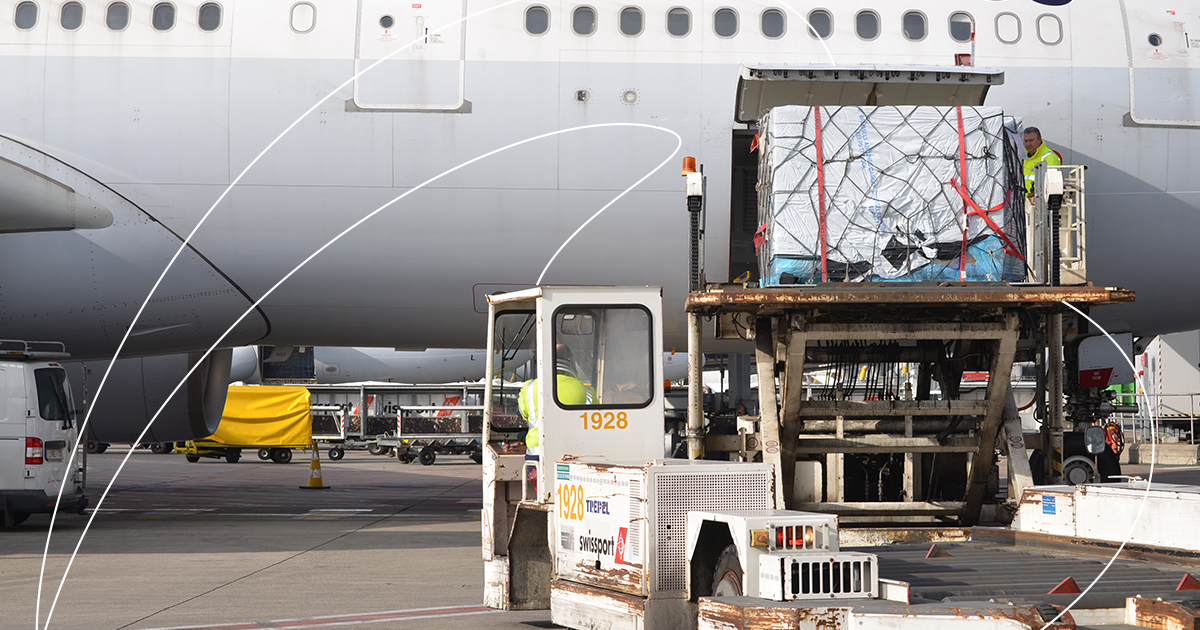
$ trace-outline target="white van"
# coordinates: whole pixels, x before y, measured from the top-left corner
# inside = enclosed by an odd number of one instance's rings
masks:
[[[60,510],[81,513],[86,507],[82,461],[77,456],[74,470],[67,470],[70,451],[76,444],[78,432],[74,406],[65,369],[60,364],[46,361],[69,357],[61,343],[0,340],[0,528],[12,527],[26,520],[32,513],[52,513],[60,488],[63,484]]]

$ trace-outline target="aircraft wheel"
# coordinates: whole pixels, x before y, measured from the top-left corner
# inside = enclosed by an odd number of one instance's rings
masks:
[[[282,448],[275,448],[277,449],[272,449],[271,456],[272,461],[281,464],[286,464],[292,462],[292,453],[290,449]]]
[[[270,460],[272,456],[271,449],[265,448],[260,448],[257,452],[258,458],[263,461]]]
[[[421,464],[427,466],[432,465],[436,460],[436,454],[431,448],[425,448],[420,451],[418,458]]]
[[[226,452],[225,458],[228,463],[236,463],[240,460],[241,456],[241,451],[237,449]]]
[[[196,463],[200,461],[200,457],[197,455],[186,455],[186,460],[191,463]]]
[[[328,450],[328,455],[329,459],[335,461],[343,459],[345,455],[345,450],[341,447],[333,447]]]

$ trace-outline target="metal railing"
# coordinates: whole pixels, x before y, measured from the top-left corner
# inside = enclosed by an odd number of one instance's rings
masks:
[[[1050,166],[1040,163],[1035,170],[1035,193],[1029,230],[1028,255],[1031,272],[1028,280],[1037,284],[1050,285],[1077,285],[1086,283],[1085,176],[1086,167],[1081,165]],[[1054,218],[1055,211],[1042,193],[1046,186],[1046,173],[1051,170],[1061,173],[1063,186],[1061,204],[1057,209],[1057,222]]]
[[[1140,393],[1119,394],[1114,403],[1120,402],[1122,398],[1134,398],[1139,408],[1138,413],[1122,413],[1112,414],[1111,419],[1120,420],[1127,436],[1132,433],[1133,443],[1150,443],[1152,434],[1157,433],[1160,443],[1165,438],[1175,438],[1182,440],[1181,432],[1183,423],[1187,424],[1187,444],[1197,444],[1197,438],[1195,430],[1200,414],[1200,393],[1182,393],[1150,394]],[[1159,424],[1156,432],[1151,431],[1151,408]]]

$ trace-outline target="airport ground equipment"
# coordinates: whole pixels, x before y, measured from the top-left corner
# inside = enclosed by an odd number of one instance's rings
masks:
[[[354,385],[308,385],[314,407],[314,438],[329,444],[331,459],[340,459],[346,450],[366,450],[374,455],[385,455],[397,452],[402,462],[420,461],[431,465],[438,453],[467,454],[478,460],[484,386],[475,384],[418,385],[383,383],[365,383]]]
[[[24,522],[32,513],[53,513],[60,490],[62,495],[58,510],[81,513],[88,506],[85,491],[86,454],[80,453],[70,470],[67,463],[78,441],[77,417],[66,372],[58,361],[70,357],[62,343],[0,340],[0,529],[9,528]]]
[[[221,421],[216,432],[203,440],[189,441],[176,446],[176,452],[184,454],[189,462],[197,462],[202,458],[222,458],[231,463],[239,462],[243,450],[267,450],[271,460],[277,463],[290,463],[293,449],[305,449],[312,445],[312,420],[308,390],[302,387],[282,386],[230,386]]]

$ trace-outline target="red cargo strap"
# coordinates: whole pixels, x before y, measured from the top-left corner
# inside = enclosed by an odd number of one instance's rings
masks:
[[[820,107],[815,107],[814,111],[815,121],[815,146],[818,178],[819,222],[820,254],[821,260],[821,274],[822,282],[828,282],[827,267],[827,257],[825,203],[821,124]]]
[[[1004,253],[1018,257],[1023,261],[1027,260],[1010,239],[992,220],[987,214],[1004,208],[1009,202],[1011,195],[1011,189],[1007,191],[1004,201],[986,210],[979,207],[970,197],[967,189],[952,178],[950,182],[951,187],[958,192],[963,199],[965,204],[972,208],[966,216],[975,215],[980,216],[993,231],[1004,243]]]
[[[757,230],[753,238],[754,245],[756,250],[761,249],[766,241],[766,236],[768,228],[768,223],[763,223]]]
[[[961,106],[956,107],[959,147],[959,173],[965,189],[966,181],[965,138],[964,125]],[[967,198],[964,194],[962,226],[962,241],[959,262],[959,279],[961,283],[966,281],[965,267],[966,263],[968,224]]]

